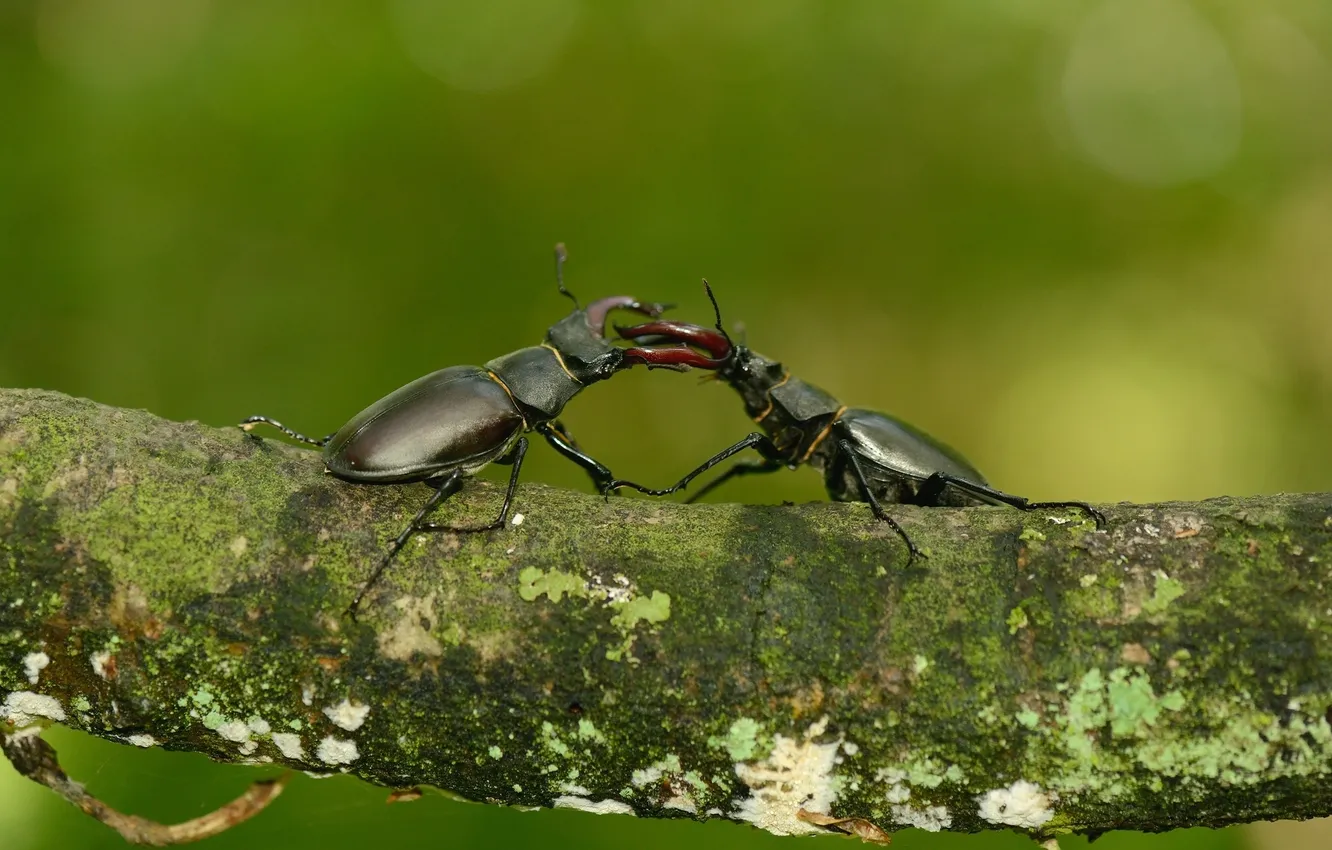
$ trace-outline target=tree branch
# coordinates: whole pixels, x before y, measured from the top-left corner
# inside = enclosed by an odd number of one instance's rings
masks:
[[[1108,530],[1099,533],[1077,513],[894,508],[895,515],[931,557],[908,568],[901,540],[859,505],[759,506],[679,504],[589,496],[524,484],[517,499],[524,522],[492,535],[423,537],[408,546],[354,624],[342,613],[386,545],[425,498],[424,487],[355,487],[323,475],[318,455],[297,447],[35,390],[0,391],[0,731],[55,721],[127,743],[193,750],[223,761],[271,761],[310,771],[345,771],[392,788],[428,783],[475,800],[655,816],[738,817],[779,833],[919,827],[973,830],[1009,825],[1040,837],[1123,828],[1147,830],[1332,814],[1332,575],[1332,497],[1305,495],[1110,508]],[[481,522],[495,515],[500,492],[472,482],[439,512],[447,522]]]

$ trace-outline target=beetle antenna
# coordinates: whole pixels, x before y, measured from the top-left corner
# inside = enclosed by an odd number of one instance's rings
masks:
[[[576,310],[583,310],[577,298],[565,287],[563,279],[563,267],[568,258],[567,250],[563,242],[555,244],[556,276],[558,289],[560,293],[572,301]]]
[[[715,323],[715,327],[723,336],[729,344],[733,344],[732,339],[723,326],[719,305],[708,280],[704,277],[703,281],[707,295],[714,309]]]

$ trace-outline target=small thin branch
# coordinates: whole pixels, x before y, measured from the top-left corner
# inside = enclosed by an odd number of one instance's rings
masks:
[[[209,813],[179,824],[167,825],[117,811],[88,793],[82,785],[69,779],[60,766],[55,750],[34,731],[26,730],[0,738],[0,749],[21,775],[49,788],[90,816],[115,830],[130,844],[160,847],[194,842],[220,833],[256,815],[281,793],[290,774],[274,779],[255,781],[241,796]]]
[[[342,614],[381,554],[426,497],[425,487],[354,487],[323,474],[319,454],[300,447],[36,391],[0,390],[0,733],[58,784],[66,781],[29,730],[53,721],[137,746],[166,745],[237,763],[268,761],[311,772],[349,772],[392,789],[429,784],[472,799],[654,817],[736,818],[784,835],[838,829],[876,837],[895,829],[1018,829],[1047,844],[1058,835],[1329,816],[1332,806],[1332,496],[1317,494],[1110,507],[1103,532],[1075,511],[890,509],[929,556],[908,567],[902,541],[860,505],[692,505],[571,493],[524,483],[516,497],[523,524],[464,539],[441,533],[411,540],[354,623]],[[495,516],[498,488],[472,480],[440,509],[440,522],[465,525]],[[271,798],[275,788],[219,815],[222,822]]]

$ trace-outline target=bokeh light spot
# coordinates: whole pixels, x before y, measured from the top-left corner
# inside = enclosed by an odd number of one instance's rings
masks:
[[[210,0],[41,0],[35,11],[34,20],[36,39],[43,58],[89,87],[107,92],[124,92],[138,88],[166,75],[186,57],[206,28],[211,12]]]
[[[1228,48],[1210,24],[1186,3],[1173,0],[1106,0],[1086,17],[1073,39],[1061,85],[1063,106],[1080,149],[1092,162],[1124,180],[1149,185],[1169,185],[1203,179],[1223,168],[1237,152],[1241,134],[1241,98],[1237,74]]]
[[[393,0],[392,15],[397,33],[412,60],[424,71],[455,88],[472,91],[489,91],[507,88],[539,75],[558,57],[572,33],[581,13],[580,0],[489,0],[483,3],[452,3],[435,0]]]
[[[778,49],[787,37],[806,35],[813,7],[809,0],[751,0],[739,3],[720,4],[702,0],[676,0],[669,2],[654,0],[639,0],[636,6],[640,22],[647,36],[657,42],[687,41],[695,44],[701,39],[713,38],[728,42]]]
[[[1280,415],[1269,402],[1271,360],[1261,333],[1235,317],[1203,310],[1193,302],[1171,299],[1162,284],[1129,276],[1106,288],[1126,292],[1118,303],[1103,303],[1092,314],[1068,302],[1030,313],[1029,323],[1042,329],[1048,351],[1066,352],[1064,356],[1033,358],[994,405],[987,432],[996,456],[1012,455],[1012,446],[1039,446],[1039,456],[1023,457],[1024,471],[1042,498],[1057,498],[1058,487],[1077,481],[1078,499],[1147,501],[1249,494],[1275,488],[1282,431]],[[1058,388],[1059,404],[1040,404],[1054,386]],[[1056,457],[1076,464],[1076,469],[1056,467]],[[1138,295],[1128,294],[1136,283]]]
[[[4,836],[6,850],[23,850],[40,846],[39,839],[43,810],[36,802],[39,793],[50,793],[4,764],[0,766],[0,793],[7,803],[0,807],[0,835]]]

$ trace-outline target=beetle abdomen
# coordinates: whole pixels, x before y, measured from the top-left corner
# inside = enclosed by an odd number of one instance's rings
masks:
[[[861,409],[853,409],[845,412],[838,422],[838,428],[852,444],[860,458],[886,470],[915,479],[924,479],[937,472],[948,474],[985,486],[987,480],[957,451],[903,421],[879,412]]]
[[[367,483],[397,483],[424,480],[454,469],[474,470],[504,455],[525,425],[507,390],[485,370],[475,366],[459,366],[439,370],[410,383],[371,405],[342,427],[325,448],[325,460],[329,473],[346,480]]]

